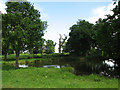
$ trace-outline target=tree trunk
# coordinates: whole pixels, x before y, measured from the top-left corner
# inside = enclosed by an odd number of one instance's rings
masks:
[[[61,47],[59,45],[59,53],[61,53]]]
[[[33,49],[30,49],[30,59],[34,58],[33,57]]]
[[[59,42],[59,47],[58,50],[59,48],[59,53],[61,53],[62,41],[62,36],[63,35],[59,34],[60,35]]]
[[[19,52],[16,52],[16,64],[15,68],[18,69],[19,67],[18,61],[19,59]]]
[[[7,53],[5,53],[4,58],[5,61],[7,61]]]

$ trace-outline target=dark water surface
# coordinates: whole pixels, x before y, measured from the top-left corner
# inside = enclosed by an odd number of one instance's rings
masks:
[[[109,60],[99,61],[91,61],[87,60],[80,58],[82,59],[70,58],[59,58],[58,60],[58,57],[55,61],[55,59],[47,61],[36,60],[31,62],[32,61],[26,61],[25,64],[21,65],[18,66],[21,67],[37,67],[52,68],[50,67],[54,68],[58,68],[69,67],[73,67],[74,69],[74,74],[79,75],[88,75],[93,73],[94,74],[99,74],[100,76],[105,75],[103,76],[114,77],[119,78],[118,68],[117,65],[114,64],[114,60],[108,61]]]

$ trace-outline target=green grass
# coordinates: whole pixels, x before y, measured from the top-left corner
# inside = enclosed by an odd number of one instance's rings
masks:
[[[9,60],[0,62],[1,64],[2,62],[2,87],[5,88],[118,88],[118,79],[114,78],[103,77],[103,76],[101,77],[97,75],[92,74],[90,75],[77,76],[73,74],[73,70],[74,71],[72,67],[67,67],[59,69],[55,68],[42,68],[31,67],[16,69],[12,66],[10,65],[15,63],[15,58],[16,58],[15,54],[11,54],[13,55],[8,55],[8,59]],[[65,62],[68,60],[70,60],[78,62],[80,58],[82,61],[86,60],[82,57],[76,57],[78,58],[70,57],[66,57],[62,58],[63,56],[59,54],[53,54],[41,56],[40,54],[36,55],[35,54],[33,59],[29,59],[30,54],[20,54],[20,58],[19,63],[25,63],[25,61],[28,61],[33,62],[36,60],[44,61],[55,60],[59,59]],[[4,56],[0,56],[3,58],[4,58]],[[34,58],[36,57],[41,57],[39,58]]]
[[[69,67],[59,69],[55,68],[40,68],[32,67],[20,69],[15,70],[14,68],[10,67],[8,67],[12,69],[7,69],[2,71],[2,87],[5,88],[118,88],[118,80],[114,78],[101,77],[93,74],[89,75],[77,76],[72,73],[73,72],[73,68]]]

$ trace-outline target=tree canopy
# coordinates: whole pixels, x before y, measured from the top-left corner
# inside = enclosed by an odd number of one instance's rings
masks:
[[[55,47],[56,43],[55,43],[51,40],[47,40],[46,43],[45,49],[46,49],[45,53],[50,54],[50,53],[54,53],[55,51]]]
[[[10,1],[6,2],[6,6],[7,6],[6,10],[7,14],[3,14],[3,37],[2,41],[3,39],[3,45],[4,43],[3,47],[8,48],[10,47],[8,46],[11,46],[15,52],[16,54],[16,68],[18,68],[18,62],[20,51],[28,50],[29,49],[32,53],[33,51],[33,47],[34,49],[37,45],[38,47],[37,43],[42,41],[42,37],[44,34],[44,30],[45,30],[47,26],[47,22],[45,22],[41,21],[40,16],[40,12],[38,10],[34,9],[34,6],[29,2],[8,2]],[[6,52],[4,48],[3,48],[6,53],[8,52],[8,49],[6,49]]]
[[[84,20],[80,20],[77,22],[78,23],[74,25],[70,28],[71,32],[69,34],[70,38],[68,40],[67,44],[69,48],[70,53],[73,53],[77,55],[85,55],[90,48],[91,40],[91,32],[92,24],[91,24],[88,22]]]
[[[99,21],[97,21],[98,30],[97,31],[97,42],[99,46],[99,48],[103,50],[106,57],[108,58],[112,58],[116,59],[116,58],[120,57],[120,46],[119,48],[120,44],[120,24],[119,26],[120,22],[120,1],[119,1],[115,8],[111,11],[113,11],[113,15],[107,15],[107,18],[105,19],[99,19]]]

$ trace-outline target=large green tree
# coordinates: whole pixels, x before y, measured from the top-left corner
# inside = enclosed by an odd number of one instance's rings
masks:
[[[26,49],[28,49],[33,50],[33,49],[38,41],[39,43],[41,39],[44,34],[44,30],[46,29],[47,25],[47,23],[46,22],[42,22],[40,19],[40,12],[38,10],[34,9],[34,6],[29,2],[8,2],[10,1],[6,2],[6,7],[7,5],[6,12],[7,10],[7,15],[9,15],[8,20],[7,28],[9,28],[9,31],[7,31],[11,34],[9,35],[10,39],[10,43],[13,49],[16,53],[16,68],[18,68],[18,62],[20,51],[22,51]]]
[[[30,58],[32,58],[33,54],[33,49],[38,41],[41,41],[41,39],[44,34],[44,30],[45,30],[47,26],[47,22],[42,22],[40,19],[40,12],[38,10],[34,9],[34,6],[29,2],[8,2],[6,3],[7,7],[7,12],[11,12],[13,13],[17,11],[22,14],[22,16],[24,19],[23,26],[22,26],[25,31],[26,29],[26,37],[27,39],[26,44],[26,48],[29,49],[30,53],[31,53]]]
[[[91,24],[88,22],[84,20],[80,20],[77,22],[78,23],[74,25],[70,28],[71,32],[69,34],[70,38],[68,40],[67,45],[69,48],[69,52],[74,54],[77,55],[85,55],[88,51],[90,49],[91,41],[92,24]]]
[[[113,11],[113,15],[107,15],[107,18],[102,20],[103,19],[99,19],[99,21],[97,23],[98,28],[97,35],[97,39],[96,37],[98,45],[101,50],[103,50],[104,54],[106,57],[107,58],[111,58],[115,59],[115,60],[118,64],[119,60],[118,58],[120,57],[120,24],[119,26],[120,22],[120,1],[118,1],[116,6],[112,11]]]

